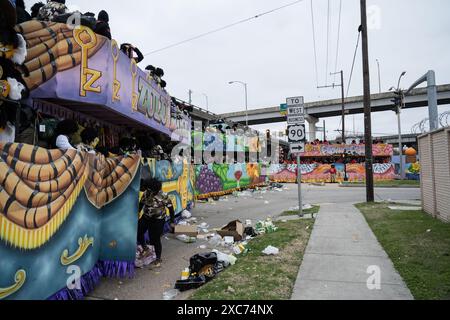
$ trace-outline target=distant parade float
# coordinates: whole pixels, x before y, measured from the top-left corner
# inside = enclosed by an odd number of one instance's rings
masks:
[[[305,151],[301,156],[301,165],[302,181],[308,183],[330,183],[332,165],[336,170],[336,182],[341,183],[345,181],[352,182],[365,182],[365,145],[338,145],[320,144],[316,145],[308,144]],[[384,181],[396,179],[395,166],[392,162],[393,150],[393,146],[386,144],[373,144],[373,155],[375,160],[373,165],[375,181]],[[270,166],[270,180],[282,183],[295,183],[297,180],[297,164],[293,163],[284,163]]]

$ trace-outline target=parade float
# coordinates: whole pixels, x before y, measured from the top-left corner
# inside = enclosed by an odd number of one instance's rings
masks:
[[[331,182],[331,177],[330,171],[333,165],[337,171],[336,182],[342,183],[347,180],[349,182],[365,182],[365,145],[351,145],[307,144],[305,148],[305,152],[301,154],[301,165],[302,181],[308,183],[326,183]],[[373,144],[374,170],[374,177],[375,181],[386,181],[395,179],[395,167],[391,160],[393,155],[393,146],[386,144]],[[297,163],[285,163],[283,164],[273,164],[270,168],[270,177],[271,181],[283,183],[295,183],[297,180]]]
[[[0,299],[80,299],[93,289],[102,277],[124,277],[133,275],[138,217],[138,203],[141,175],[144,171],[163,182],[163,190],[168,193],[178,213],[191,206],[194,199],[194,169],[184,160],[175,163],[142,158],[140,154],[108,157],[77,150],[52,150],[25,144],[0,142]],[[117,142],[120,136],[132,128],[147,131],[149,135],[173,136],[174,130],[190,130],[191,120],[186,116],[174,114],[168,93],[145,72],[139,69],[134,61],[121,52],[117,43],[96,34],[88,27],[80,26],[74,29],[65,24],[51,22],[31,21],[14,27],[20,40],[23,36],[27,48],[25,61],[12,61],[13,54],[1,60],[2,86],[12,92],[19,82],[23,84],[22,96],[16,97],[3,93],[0,108],[16,107],[17,101],[31,105],[36,112],[49,115],[59,120],[66,119],[94,122],[103,128],[102,142],[110,146]],[[2,10],[8,10],[7,15],[14,13],[13,1],[1,0]],[[5,43],[0,43],[2,51],[21,49]],[[17,70],[27,70],[21,74],[12,79]]]
[[[194,131],[193,135],[194,151],[201,153],[204,161],[207,155],[220,153],[223,155],[223,159],[219,161],[206,161],[205,164],[195,164],[195,190],[196,198],[200,200],[222,196],[245,189],[254,188],[264,185],[266,178],[263,174],[262,165],[260,162],[251,162],[249,156],[251,151],[256,156],[260,153],[259,138],[256,134],[248,140],[243,135],[233,134],[229,132],[225,134],[215,130],[213,125],[203,133]],[[202,136],[196,139],[196,135]]]

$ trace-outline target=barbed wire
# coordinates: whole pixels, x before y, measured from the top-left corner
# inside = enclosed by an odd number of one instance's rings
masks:
[[[423,134],[429,132],[429,118],[425,118],[411,127],[411,133],[414,134]],[[440,127],[448,127],[450,124],[449,122],[450,118],[450,111],[449,111],[442,113],[439,117],[439,123]]]

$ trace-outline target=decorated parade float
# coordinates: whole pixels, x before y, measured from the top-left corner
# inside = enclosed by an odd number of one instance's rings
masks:
[[[336,182],[341,183],[345,181],[352,182],[365,182],[365,145],[359,144],[349,145],[307,144],[305,148],[305,152],[301,154],[301,165],[302,181],[308,183],[327,183],[331,182],[331,171],[333,167],[336,169]],[[373,165],[375,181],[386,181],[396,179],[395,167],[391,160],[393,155],[393,146],[388,144],[374,144],[373,149],[374,165]],[[287,163],[281,164],[273,164],[270,168],[270,180],[283,183],[295,183],[297,180],[297,165],[295,162]]]
[[[199,164],[195,165],[195,190],[196,198],[201,200],[211,198],[223,196],[243,189],[254,188],[264,185],[266,178],[263,174],[261,162],[255,161],[250,161],[249,154],[251,150],[256,156],[260,154],[259,137],[256,135],[250,139],[246,140],[243,136],[221,133],[220,131],[208,132],[208,130],[203,133],[197,132],[193,132],[194,151],[199,151],[204,155],[207,153],[219,152],[223,153],[224,160],[228,155],[228,161],[221,161],[214,163],[208,161],[204,164]],[[240,159],[236,154],[239,154],[244,158]],[[196,138],[195,135],[201,135],[201,138]],[[214,130],[214,126],[208,129]],[[195,143],[200,140],[203,143]]]
[[[138,153],[107,157],[78,150],[52,150],[22,143],[0,142],[0,299],[80,299],[93,289],[102,277],[130,277],[134,271],[138,217],[138,204],[141,176],[144,173],[163,181],[163,191],[167,192],[178,214],[194,202],[194,170],[186,160],[176,162],[145,158]],[[168,140],[176,129],[190,130],[191,118],[174,110],[169,94],[149,74],[139,69],[135,61],[120,51],[117,43],[95,33],[87,27],[81,26],[74,29],[63,23],[31,21],[15,26],[12,17],[8,24],[2,22],[3,39],[18,39],[10,43],[0,42],[1,51],[12,53],[0,56],[2,86],[0,108],[10,108],[20,113],[19,101],[30,106],[38,113],[58,120],[71,119],[100,126],[103,133],[100,139],[105,146],[113,146],[123,134],[135,129],[145,132],[150,136],[161,136]],[[8,18],[14,15],[14,0],[1,0],[1,10]],[[38,126],[41,134],[46,132],[45,124],[51,123],[40,119]],[[72,288],[69,284],[80,276],[80,287]]]

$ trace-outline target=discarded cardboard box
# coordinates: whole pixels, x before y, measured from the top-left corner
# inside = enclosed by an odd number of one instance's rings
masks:
[[[183,225],[177,225],[176,227],[175,225],[175,230],[174,232],[175,236],[180,235],[185,235],[191,237],[197,237],[198,233],[198,229],[197,226]]]
[[[217,232],[222,238],[229,236],[234,237],[234,241],[239,241],[243,240],[244,232],[244,226],[241,221],[237,220],[232,222],[231,222],[225,227],[218,231]]]

